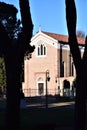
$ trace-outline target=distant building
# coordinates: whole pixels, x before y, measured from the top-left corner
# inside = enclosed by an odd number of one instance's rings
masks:
[[[39,30],[39,32],[37,34],[32,37],[30,45],[35,45],[35,51],[30,56],[33,58],[28,58],[28,60],[25,56],[24,65],[24,76],[23,89],[25,96],[36,96],[45,95],[46,93],[46,86],[48,91],[48,95],[53,95],[60,94],[62,97],[64,93],[64,88],[63,88],[65,79],[66,80],[69,81],[70,85],[70,90],[72,90],[73,80],[75,80],[76,72],[75,74],[75,69],[72,57],[68,43],[68,36],[64,35],[57,34],[53,33],[46,32]],[[84,49],[84,45],[85,41],[84,38],[78,38],[79,46],[80,49],[82,54],[83,54]],[[50,82],[47,81],[46,83],[46,71],[49,71]]]

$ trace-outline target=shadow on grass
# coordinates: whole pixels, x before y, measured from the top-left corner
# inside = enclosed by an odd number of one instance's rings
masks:
[[[49,109],[43,108],[30,108],[23,110],[21,110],[20,115],[20,120],[21,130],[36,130],[34,129],[41,130],[51,130],[55,128],[56,127],[68,126],[72,127],[74,123],[74,111],[73,109],[57,107],[55,108],[47,108]],[[0,109],[0,130],[4,130],[5,122],[5,109]],[[70,99],[62,98],[58,99],[56,99],[56,102],[63,102],[67,100],[68,100],[72,101]],[[3,104],[3,102],[0,103]],[[33,100],[35,101],[34,98]],[[43,99],[44,101],[44,98]]]
[[[45,109],[40,109],[36,108],[38,109],[22,110],[21,113],[21,130],[35,130],[37,128],[39,130],[39,129],[42,130],[49,130],[53,129],[57,127],[67,126],[71,126],[72,127],[74,123],[74,110],[68,109],[59,109],[55,108]]]

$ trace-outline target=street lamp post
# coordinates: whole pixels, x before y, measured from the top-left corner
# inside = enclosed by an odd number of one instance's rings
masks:
[[[46,73],[46,108],[48,108],[48,93],[47,82],[50,81],[49,70],[47,70]]]

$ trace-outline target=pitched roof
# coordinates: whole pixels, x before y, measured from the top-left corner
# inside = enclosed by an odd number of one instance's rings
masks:
[[[42,31],[43,33],[59,41],[68,43],[68,36],[66,35],[58,34],[47,32]],[[84,46],[85,42],[85,38],[78,37],[77,39],[79,44],[83,44]]]

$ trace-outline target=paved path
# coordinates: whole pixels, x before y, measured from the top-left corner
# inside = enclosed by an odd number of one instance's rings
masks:
[[[55,130],[74,130],[74,128],[68,127],[65,127],[61,128],[55,128]],[[87,128],[85,129],[86,130],[87,130]]]
[[[57,107],[64,107],[62,106],[66,107],[69,107],[74,108],[74,106],[75,102],[73,100],[72,102],[68,102],[60,103],[50,103],[48,104],[48,108]],[[28,104],[30,103],[26,104],[26,102],[22,102],[21,106],[23,106],[20,108],[26,108],[24,109],[33,107],[42,108],[46,108],[46,106],[45,102],[43,103],[34,103]],[[6,104],[2,103],[0,104],[0,108],[5,109],[6,108]]]
[[[55,130],[75,130],[73,128],[69,127],[65,127],[61,128],[55,128]]]
[[[52,103],[48,104],[48,108],[56,107],[60,106],[58,107],[63,106],[64,106],[68,107],[73,106],[72,108],[74,108],[74,106],[75,102],[73,100],[72,102],[68,102],[58,103]],[[27,109],[29,107],[41,107],[45,108],[46,106],[46,104],[44,103],[40,104],[42,103],[38,104],[40,103],[37,103],[33,104],[28,104],[26,105]]]
[[[60,106],[67,106],[74,105],[76,103],[74,102],[65,102],[61,103],[55,103],[49,104],[49,107],[53,107]]]

